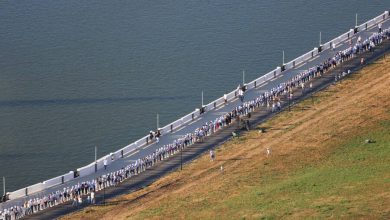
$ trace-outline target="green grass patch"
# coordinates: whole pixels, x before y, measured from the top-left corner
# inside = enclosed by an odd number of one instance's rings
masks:
[[[390,121],[382,121],[375,130],[366,133],[362,136],[352,137],[339,146],[328,156],[324,160],[313,165],[292,172],[286,176],[278,178],[278,174],[266,174],[260,183],[239,195],[225,201],[222,205],[230,212],[225,216],[233,215],[238,212],[249,213],[256,217],[268,219],[292,216],[308,218],[330,218],[373,216],[378,217],[389,216],[386,212],[381,213],[380,205],[388,205],[388,195],[390,187]],[[376,143],[365,143],[365,139],[371,139]]]

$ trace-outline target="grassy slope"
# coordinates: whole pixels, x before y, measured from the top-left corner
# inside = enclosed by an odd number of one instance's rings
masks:
[[[317,218],[376,218],[390,219],[390,124],[390,58],[368,67],[363,71],[315,96],[313,105],[311,98],[294,107],[293,112],[285,112],[260,126],[266,128],[267,132],[263,134],[253,131],[248,133],[243,137],[226,143],[217,150],[217,161],[212,163],[206,154],[184,168],[183,172],[175,172],[165,177],[143,190],[117,198],[111,205],[104,207],[91,207],[66,217],[64,219],[137,219],[154,218],[158,219],[185,218],[197,219],[202,218],[230,219]],[[265,155],[265,147],[272,148],[272,155],[268,159]],[[375,143],[365,144],[366,138],[375,139]],[[225,170],[223,174],[218,170],[222,164]]]

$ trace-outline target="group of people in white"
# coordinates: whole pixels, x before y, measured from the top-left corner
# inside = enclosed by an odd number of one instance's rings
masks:
[[[246,116],[260,106],[266,107],[272,111],[276,111],[281,109],[282,96],[292,98],[292,92],[294,88],[305,88],[304,84],[316,77],[320,76],[333,67],[351,58],[356,54],[372,49],[386,38],[390,39],[390,27],[389,29],[381,30],[363,41],[359,37],[354,45],[342,51],[337,52],[333,57],[331,57],[320,64],[302,72],[285,82],[280,84],[266,92],[251,100],[244,101],[244,87],[239,86],[237,93],[242,102],[229,112],[203,124],[191,133],[186,134],[169,144],[161,146],[151,154],[137,160],[118,170],[107,173],[91,180],[82,182],[70,187],[66,187],[60,190],[44,195],[38,195],[34,198],[30,197],[22,204],[5,209],[0,211],[0,220],[12,220],[22,218],[23,216],[32,214],[63,203],[70,202],[76,207],[85,203],[93,204],[96,202],[95,193],[108,187],[115,186],[127,179],[139,174],[160,161],[164,160],[197,142],[202,142],[206,136],[211,135],[226,126],[229,126],[234,120],[239,121],[241,116]],[[160,132],[150,132],[150,140],[155,139],[159,145]],[[215,160],[215,153],[211,149],[210,154],[211,160]],[[340,77],[347,75],[349,71],[335,76]],[[268,147],[266,153],[267,157],[270,155],[271,151]],[[107,168],[107,160],[104,164],[105,171]],[[223,166],[220,171],[223,172]]]

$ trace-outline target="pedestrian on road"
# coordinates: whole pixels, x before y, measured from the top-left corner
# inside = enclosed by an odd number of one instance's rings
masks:
[[[91,193],[91,204],[95,204],[95,193],[93,190]]]
[[[103,162],[104,166],[105,171],[107,168],[107,158],[105,158]]]

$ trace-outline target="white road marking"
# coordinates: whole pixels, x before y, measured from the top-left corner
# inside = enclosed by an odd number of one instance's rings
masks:
[[[132,156],[138,153],[140,150],[138,150],[136,151],[131,154],[125,157],[127,158]]]
[[[187,125],[190,125],[202,119],[200,116],[199,118],[194,121],[191,122]]]
[[[233,99],[228,102],[233,102],[239,99],[237,97]]]
[[[141,149],[146,149],[154,144],[150,144],[148,145],[147,145]]]
[[[182,126],[181,128],[173,132],[174,133],[175,133],[185,128],[187,126]]]
[[[224,106],[225,105],[221,105],[221,106],[215,109],[215,111],[217,111],[223,108]]]
[[[304,65],[308,63],[306,62],[304,62],[295,67],[295,69],[298,69]]]

